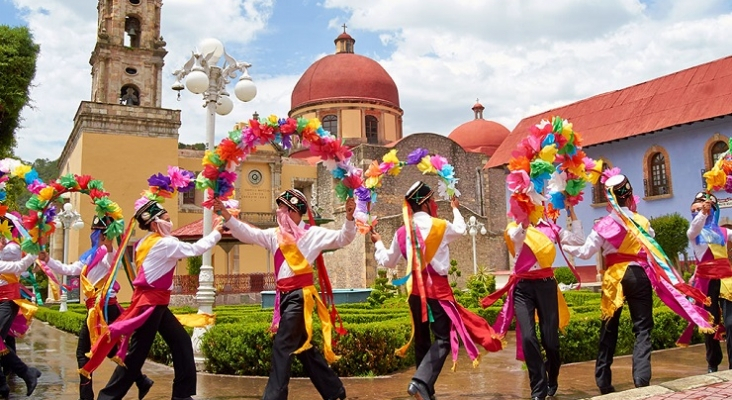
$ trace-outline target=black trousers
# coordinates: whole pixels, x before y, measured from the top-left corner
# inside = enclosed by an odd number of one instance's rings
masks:
[[[710,280],[707,294],[710,298],[711,302],[709,306],[704,307],[714,318],[714,324],[715,326],[721,322],[722,316],[722,308],[720,304],[720,295],[721,283],[719,279]],[[717,368],[722,361],[723,357],[720,342],[714,338],[714,334],[705,334],[706,361],[709,368]]]
[[[652,311],[653,306],[652,295],[653,290],[650,281],[642,267],[630,265],[627,269],[621,282],[622,287],[629,309],[633,325],[633,332],[635,336],[635,341],[632,360],[632,375],[636,387],[649,386],[651,377],[651,365],[650,361],[652,348],[651,337],[651,331],[654,325]],[[622,310],[621,306],[610,319],[602,322],[598,355],[595,372],[597,386],[603,391],[612,387],[612,376],[611,367],[617,342],[619,321]]]
[[[172,396],[183,398],[195,395],[196,391],[196,371],[191,338],[167,306],[160,305],[156,307],[145,323],[132,335],[128,352],[125,358],[125,367],[117,366],[105,388],[100,391],[98,400],[121,400],[133,384],[141,375],[141,369],[150,350],[156,335],[158,331],[170,348],[174,369],[174,374]]]
[[[19,310],[19,306],[11,300],[0,301],[0,336],[1,340],[5,340],[8,336],[11,325]],[[0,364],[2,364],[2,370],[12,371],[18,376],[22,378],[26,377],[28,370],[27,365],[18,357],[13,349],[8,348],[9,352],[0,358]],[[6,377],[0,370],[0,385],[6,384]]]
[[[91,344],[90,333],[87,324],[84,323],[80,331],[76,351],[77,364],[80,369],[90,360],[86,355],[91,349],[92,343]],[[80,381],[79,388],[80,400],[95,400],[92,379],[87,378],[83,375],[80,375]],[[121,314],[119,307],[112,305],[107,308],[108,323],[115,321]],[[112,357],[116,355],[117,347],[114,347],[111,351],[108,357]],[[140,373],[139,377],[135,381],[139,384],[146,377]]]
[[[414,342],[415,346],[416,364],[417,369],[412,379],[425,384],[432,395],[435,391],[434,386],[451,349],[450,336],[451,321],[440,304],[438,300],[427,298],[427,304],[432,314],[434,322],[422,322],[421,317],[422,313],[420,296],[411,295],[408,300],[412,315],[415,331]],[[430,334],[430,330],[435,339],[433,343]]]
[[[520,329],[522,345],[530,380],[531,397],[546,398],[548,386],[556,386],[561,362],[559,352],[559,322],[558,311],[557,284],[554,278],[546,279],[524,280],[519,281],[514,292],[514,307],[517,324]],[[535,315],[538,314],[542,345],[546,354],[545,362],[536,333]]]
[[[303,304],[304,300],[302,290],[298,289],[291,292],[281,293],[280,304],[280,312],[281,318],[278,330],[274,338],[270,374],[262,400],[286,400],[288,396],[288,389],[294,352],[304,344],[307,338],[307,334],[305,326]],[[343,387],[341,380],[327,363],[321,351],[314,345],[310,349],[295,355],[301,362],[305,372],[323,399],[335,399]]]

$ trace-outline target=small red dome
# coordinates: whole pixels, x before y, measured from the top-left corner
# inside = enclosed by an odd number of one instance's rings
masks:
[[[471,152],[482,153],[491,156],[502,143],[510,133],[508,129],[499,123],[478,118],[465,123],[459,126],[448,135],[449,138],[457,143],[467,151]]]
[[[305,72],[296,85],[291,96],[291,110],[301,107],[326,100],[348,100],[352,99],[378,101],[394,107],[399,107],[399,98],[397,86],[391,77],[379,63],[367,57],[351,53],[340,53],[326,56],[312,64]]]

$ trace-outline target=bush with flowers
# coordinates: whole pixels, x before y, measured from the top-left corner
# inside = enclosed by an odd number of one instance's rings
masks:
[[[508,189],[512,192],[509,203],[509,215],[518,223],[530,222],[534,224],[545,214],[552,219],[556,219],[567,204],[576,206],[583,198],[583,190],[588,182],[594,184],[598,181],[603,163],[587,157],[581,146],[581,136],[575,132],[571,123],[559,117],[554,117],[551,121],[543,120],[529,129],[530,134],[524,138],[513,152],[508,167],[510,172],[507,178]],[[547,202],[546,209],[543,202]]]

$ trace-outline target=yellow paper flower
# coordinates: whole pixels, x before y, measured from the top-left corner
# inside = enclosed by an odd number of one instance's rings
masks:
[[[726,180],[726,176],[724,172],[718,169],[713,169],[703,174],[706,181],[707,186],[707,190],[710,191],[724,187]]]
[[[271,124],[278,124],[278,117],[275,115],[273,114],[268,117],[268,122]]]
[[[551,144],[551,145],[544,146],[540,151],[539,156],[542,160],[546,161],[549,163],[553,163],[556,157],[558,150],[555,144]]]
[[[393,149],[384,155],[382,159],[384,163],[388,163],[399,164],[400,161],[396,155],[397,151],[396,149]]]
[[[602,160],[596,160],[595,165],[592,170],[586,172],[586,179],[593,185],[597,184],[602,174],[604,163]]]
[[[51,200],[54,196],[55,190],[52,186],[48,186],[42,189],[41,189],[39,193],[38,192],[38,197],[40,200],[47,201]]]
[[[365,180],[364,185],[367,188],[372,189],[376,187],[380,187],[381,180],[379,175],[379,177],[369,177]]]
[[[0,235],[1,235],[9,240],[12,236],[11,229],[9,225],[9,220],[5,219],[1,224],[0,222]]]
[[[431,159],[429,155],[423,157],[419,163],[417,165],[418,170],[424,174],[437,174],[437,170],[435,169],[431,163]]]
[[[122,209],[117,205],[115,204],[113,205],[115,206],[112,211],[108,213],[110,217],[114,219],[115,220],[123,219]]]
[[[568,171],[575,175],[579,177],[583,176],[585,173],[585,164],[583,163],[579,163],[568,168],[567,171]]]
[[[12,175],[22,178],[24,178],[26,174],[27,173],[31,171],[32,167],[29,165],[27,165],[22,164],[18,166],[12,171]]]
[[[314,131],[315,131],[321,126],[321,122],[316,118],[312,118],[314,119],[310,119],[307,126],[313,130]]]
[[[214,154],[212,151],[206,149],[205,154],[202,160],[202,165],[205,166],[209,165],[214,166],[216,166],[216,164],[212,162],[211,157],[215,155]]]
[[[541,219],[543,215],[544,209],[543,205],[535,205],[529,216],[529,219],[532,224],[536,224]]]
[[[573,130],[573,124],[569,122],[564,121],[561,134],[565,137],[569,139],[571,134]]]
[[[403,167],[396,165],[388,171],[388,174],[392,176],[396,176],[400,174],[402,168]]]

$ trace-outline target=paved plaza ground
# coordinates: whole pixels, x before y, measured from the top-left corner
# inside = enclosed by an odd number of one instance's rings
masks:
[[[601,397],[608,400],[637,398],[666,399],[715,399],[732,398],[732,371],[723,371],[716,374],[706,374],[703,344],[686,348],[653,352],[653,384],[652,388],[638,389]],[[439,400],[464,399],[493,399],[498,400],[529,399],[528,374],[514,358],[514,335],[510,334],[508,348],[500,353],[484,356],[479,367],[473,370],[467,357],[460,360],[457,372],[451,372],[449,359],[436,387]],[[35,321],[29,334],[18,342],[18,353],[28,363],[44,372],[33,399],[56,400],[76,400],[78,383],[75,358],[76,336],[58,330],[39,321]],[[260,399],[266,382],[265,377],[245,377],[223,376],[202,373],[198,375],[198,393],[196,400],[250,399]],[[386,377],[372,378],[344,378],[349,400],[407,400],[406,387],[413,371],[407,371]],[[594,384],[594,361],[564,365],[561,369],[557,399],[582,399],[599,395]],[[173,376],[172,368],[147,361],[143,371],[156,382],[146,400],[169,400]],[[630,357],[617,357],[613,367],[615,386],[618,390],[632,389]],[[293,379],[290,386],[290,399],[301,400],[319,399],[318,394],[307,379]],[[104,385],[114,366],[113,362],[106,362],[95,374],[95,387],[97,391]],[[11,378],[12,399],[25,399],[25,385],[19,378]],[[125,399],[137,399],[137,393],[134,387]],[[679,392],[690,387],[700,388]]]

